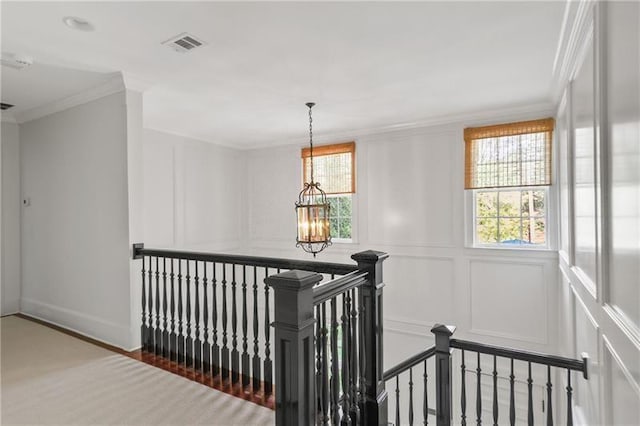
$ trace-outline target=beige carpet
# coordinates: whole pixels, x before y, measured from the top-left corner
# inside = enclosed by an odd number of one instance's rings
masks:
[[[274,411],[242,400],[118,354],[21,318],[11,316],[0,319],[1,331],[1,389],[1,425],[196,425],[256,425],[273,424],[275,419]]]

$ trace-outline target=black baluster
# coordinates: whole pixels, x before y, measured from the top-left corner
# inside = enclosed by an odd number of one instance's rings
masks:
[[[481,425],[482,419],[482,410],[481,387],[481,365],[480,354],[478,351],[477,356],[477,367],[476,372],[477,380],[476,403],[477,425]]]
[[[170,300],[171,322],[171,330],[169,338],[169,345],[170,347],[169,358],[172,362],[176,360],[177,352],[177,336],[175,330],[175,285],[174,262],[172,257],[170,260],[170,289],[171,295]]]
[[[327,351],[328,337],[328,333],[326,317],[326,303],[323,302],[321,306],[322,320],[321,345],[322,349],[322,375],[321,373],[322,381],[322,399],[324,402],[322,408],[323,417],[322,418],[322,422],[324,425],[328,424],[330,420],[329,415],[329,397],[330,388],[329,385],[329,369]]]
[[[203,286],[203,331],[202,354],[202,369],[205,374],[211,370],[211,347],[208,341],[209,333],[209,326],[208,328],[209,321],[208,302],[207,285],[208,281],[207,276],[207,263],[206,260],[203,264]]]
[[[228,340],[227,335],[228,314],[227,305],[227,291],[226,268],[227,265],[223,262],[222,267],[223,274],[222,285],[222,325],[223,329],[222,334],[222,341],[223,345],[221,351],[221,375],[223,382],[229,378],[229,349],[227,345]]]
[[[264,289],[265,293],[265,346],[264,375],[264,390],[266,394],[272,394],[272,385],[273,381],[272,374],[272,361],[270,357],[270,316],[269,293],[269,286],[265,283]],[[269,277],[268,268],[265,268],[265,277]]]
[[[342,295],[342,310],[341,321],[342,343],[342,388],[343,392],[342,397],[343,402],[342,409],[343,414],[342,421],[342,425],[352,425],[350,414],[351,409],[350,405],[351,401],[350,394],[350,384],[349,355],[350,349],[349,332],[350,328],[349,321],[349,314],[350,308],[349,293],[348,291]]]
[[[567,393],[567,426],[573,426],[573,420],[572,399],[572,390],[573,390],[571,386],[571,370],[567,368],[567,385],[566,389]]]
[[[239,359],[239,352],[237,346],[238,341],[237,336],[237,326],[238,322],[237,307],[237,296],[236,267],[235,263],[232,267],[232,284],[231,282],[232,290],[232,342],[231,361],[232,381],[233,385],[239,381],[240,364]]]
[[[154,339],[155,331],[153,327],[153,285],[152,258],[153,257],[149,256],[148,281],[148,325],[146,347],[146,351],[153,353],[154,351]]]
[[[553,417],[552,398],[552,394],[551,371],[551,366],[547,366],[547,372],[548,378],[546,388],[547,386],[547,426],[553,426]]]
[[[465,353],[464,348],[461,352],[462,359],[461,357],[461,425],[464,426],[466,425],[466,374],[465,357]]]
[[[202,342],[200,339],[200,309],[199,286],[200,286],[199,279],[198,266],[198,262],[196,259],[195,264],[195,271],[194,284],[195,292],[194,307],[194,311],[195,319],[194,317],[195,328],[194,351],[193,357],[194,359],[194,368],[197,370],[201,370],[202,366]]]
[[[249,364],[250,357],[248,351],[248,333],[247,290],[246,269],[246,265],[243,265],[243,275],[242,288],[243,308],[242,321],[243,337],[242,346],[243,350],[241,358],[242,362],[242,384],[243,388],[249,385],[251,374]]]
[[[413,379],[412,368],[410,368],[409,371],[409,426],[413,426],[414,419],[413,396]]]
[[[160,322],[160,278],[159,263],[159,259],[160,258],[156,257],[155,272],[155,282],[156,280],[155,293],[156,297],[155,304],[155,342],[154,349],[155,355],[162,355],[162,332]]]
[[[510,361],[510,374],[509,378],[510,382],[510,425],[513,426],[515,425],[515,399],[514,378],[515,380],[514,371],[514,361],[512,358]]]
[[[494,354],[493,361],[493,425],[496,426],[498,425],[498,400],[497,381],[498,377],[497,368],[497,359]]]
[[[142,256],[142,292],[141,301],[142,305],[141,324],[141,347],[143,351],[146,349],[147,339],[147,335],[148,329],[146,323],[147,319],[146,314],[146,277],[145,262],[145,258],[146,257]]]
[[[396,403],[395,424],[396,426],[400,426],[401,425],[400,420],[400,397],[399,380],[399,376],[396,376],[396,391],[395,389],[396,397]]]
[[[339,396],[339,359],[337,341],[338,326],[337,317],[337,313],[336,298],[334,297],[331,301],[330,307],[331,309],[331,359],[332,363],[331,384],[331,405],[332,425],[339,425],[340,421],[340,415],[338,406]]]
[[[423,384],[424,388],[423,401],[423,422],[425,426],[428,425],[429,406],[428,403],[428,381],[427,366],[427,362],[425,359],[424,363]]]
[[[192,335],[191,312],[191,300],[190,285],[191,281],[190,270],[190,263],[188,259],[186,261],[186,274],[185,278],[186,292],[185,298],[186,306],[185,310],[186,320],[186,327],[185,350],[185,365],[190,368],[193,364],[193,339]]]
[[[163,257],[163,319],[162,342],[162,355],[165,359],[169,357],[169,340],[168,319],[167,312],[168,308],[167,295],[167,280],[166,263],[166,259],[167,258]]]
[[[528,387],[528,425],[533,426],[534,424],[533,402],[532,383],[533,385],[531,362],[528,362],[528,377],[527,381]]]
[[[218,318],[217,285],[216,272],[216,263],[213,263],[212,268],[212,341],[211,357],[212,367],[212,374],[214,377],[220,374],[220,348],[218,342],[218,329],[217,331]]]
[[[259,328],[258,305],[258,290],[257,269],[254,265],[253,270],[253,342],[253,350],[254,352],[252,360],[252,382],[254,391],[258,391],[260,387],[261,369],[261,360],[259,354]]]
[[[321,306],[317,304],[315,314],[316,324],[316,328],[314,337],[315,341],[315,347],[316,351],[315,356],[315,385],[316,389],[317,411],[321,413],[324,401],[323,402],[322,383],[322,357],[321,334],[322,333],[321,328],[322,327],[321,320]]]
[[[360,424],[361,418],[361,414],[359,405],[358,388],[359,367],[358,364],[358,354],[361,349],[359,344],[358,327],[358,323],[359,319],[357,311],[357,295],[355,287],[351,292],[351,319],[350,340],[351,344],[350,349],[350,372],[351,412],[352,422],[357,425]]]
[[[364,306],[364,293],[362,287],[360,287],[358,293],[358,311],[359,321],[358,326],[360,351],[359,352],[359,374],[360,372],[359,380],[360,384],[359,391],[359,404],[363,419],[365,415],[365,408],[366,404],[365,397],[365,392],[366,382],[364,377],[366,369],[366,364],[365,341],[364,343],[365,335],[365,328],[367,324],[365,324]]]
[[[177,362],[181,364],[184,362],[184,358],[185,338],[183,334],[183,300],[182,277],[183,279],[182,270],[182,260],[178,258],[178,326],[177,349]]]

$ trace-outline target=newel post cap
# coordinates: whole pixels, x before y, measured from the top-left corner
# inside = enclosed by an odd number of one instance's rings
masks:
[[[291,290],[289,291],[303,290],[313,286],[322,281],[323,276],[318,273],[298,270],[292,270],[267,277],[264,282],[276,290]]]
[[[456,326],[440,324],[435,324],[431,330],[432,333],[438,335],[445,335],[449,337],[453,335],[455,333],[456,327]]]
[[[372,250],[366,250],[352,255],[351,258],[357,262],[375,263],[384,260],[389,257],[388,253]]]

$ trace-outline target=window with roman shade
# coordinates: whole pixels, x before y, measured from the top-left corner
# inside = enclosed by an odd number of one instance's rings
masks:
[[[348,142],[337,144],[319,146],[315,146],[313,150],[314,164],[314,177],[315,181],[320,183],[322,189],[328,194],[348,194],[355,193],[355,142]],[[310,148],[302,148],[303,170],[303,182],[309,182],[310,178]]]
[[[332,242],[351,242],[353,238],[353,195],[356,189],[355,170],[355,142],[349,142],[313,147],[313,157],[314,179],[326,193],[330,208],[329,217],[331,230]],[[309,182],[311,171],[310,148],[303,148],[301,152],[303,171],[303,182]]]
[[[551,184],[551,145],[554,122],[552,118],[483,127],[468,128],[464,130],[465,148],[465,189],[494,188],[534,186],[547,186]]]
[[[552,118],[465,129],[464,133],[465,147],[465,188],[472,193],[473,246],[493,246],[529,248],[548,247],[547,225],[548,221],[548,188],[552,182],[551,167],[552,141],[554,122]]]

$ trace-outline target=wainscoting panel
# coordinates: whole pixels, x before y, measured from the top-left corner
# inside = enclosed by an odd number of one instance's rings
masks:
[[[406,246],[423,246],[450,247],[454,245],[454,214],[456,199],[460,194],[459,188],[453,188],[456,181],[451,172],[456,144],[461,142],[458,132],[452,132],[441,134],[417,135],[398,139],[393,143],[367,143],[367,155],[365,159],[369,172],[367,182],[370,194],[376,194],[368,198],[368,232],[373,244],[385,245],[400,241]]]
[[[548,340],[547,329],[547,291],[545,283],[544,265],[542,264],[473,259],[469,263],[469,278],[471,305],[471,333],[500,337],[518,340],[546,344]]]
[[[606,418],[606,424],[625,425],[636,425],[640,424],[640,407],[637,402],[640,398],[640,387],[613,347],[605,335],[603,338],[604,346],[603,352],[606,365],[608,367],[606,373],[609,378],[608,388],[611,390],[608,393],[606,402],[608,407]]]
[[[576,350],[575,357],[579,357],[581,353],[585,352],[589,355],[591,368],[589,380],[583,380],[580,375],[574,375],[574,386],[576,394],[577,407],[586,419],[601,419],[600,396],[601,390],[600,386],[601,374],[599,350],[599,338],[600,330],[596,321],[590,313],[581,298],[573,291],[575,298],[575,317],[576,333],[575,338]]]
[[[454,311],[454,260],[449,258],[422,258],[395,256],[389,258],[385,263],[385,282],[390,283],[385,289],[385,317],[398,320],[417,321],[428,324],[441,323],[453,324],[455,320]],[[429,334],[429,330],[425,329],[422,333]]]

